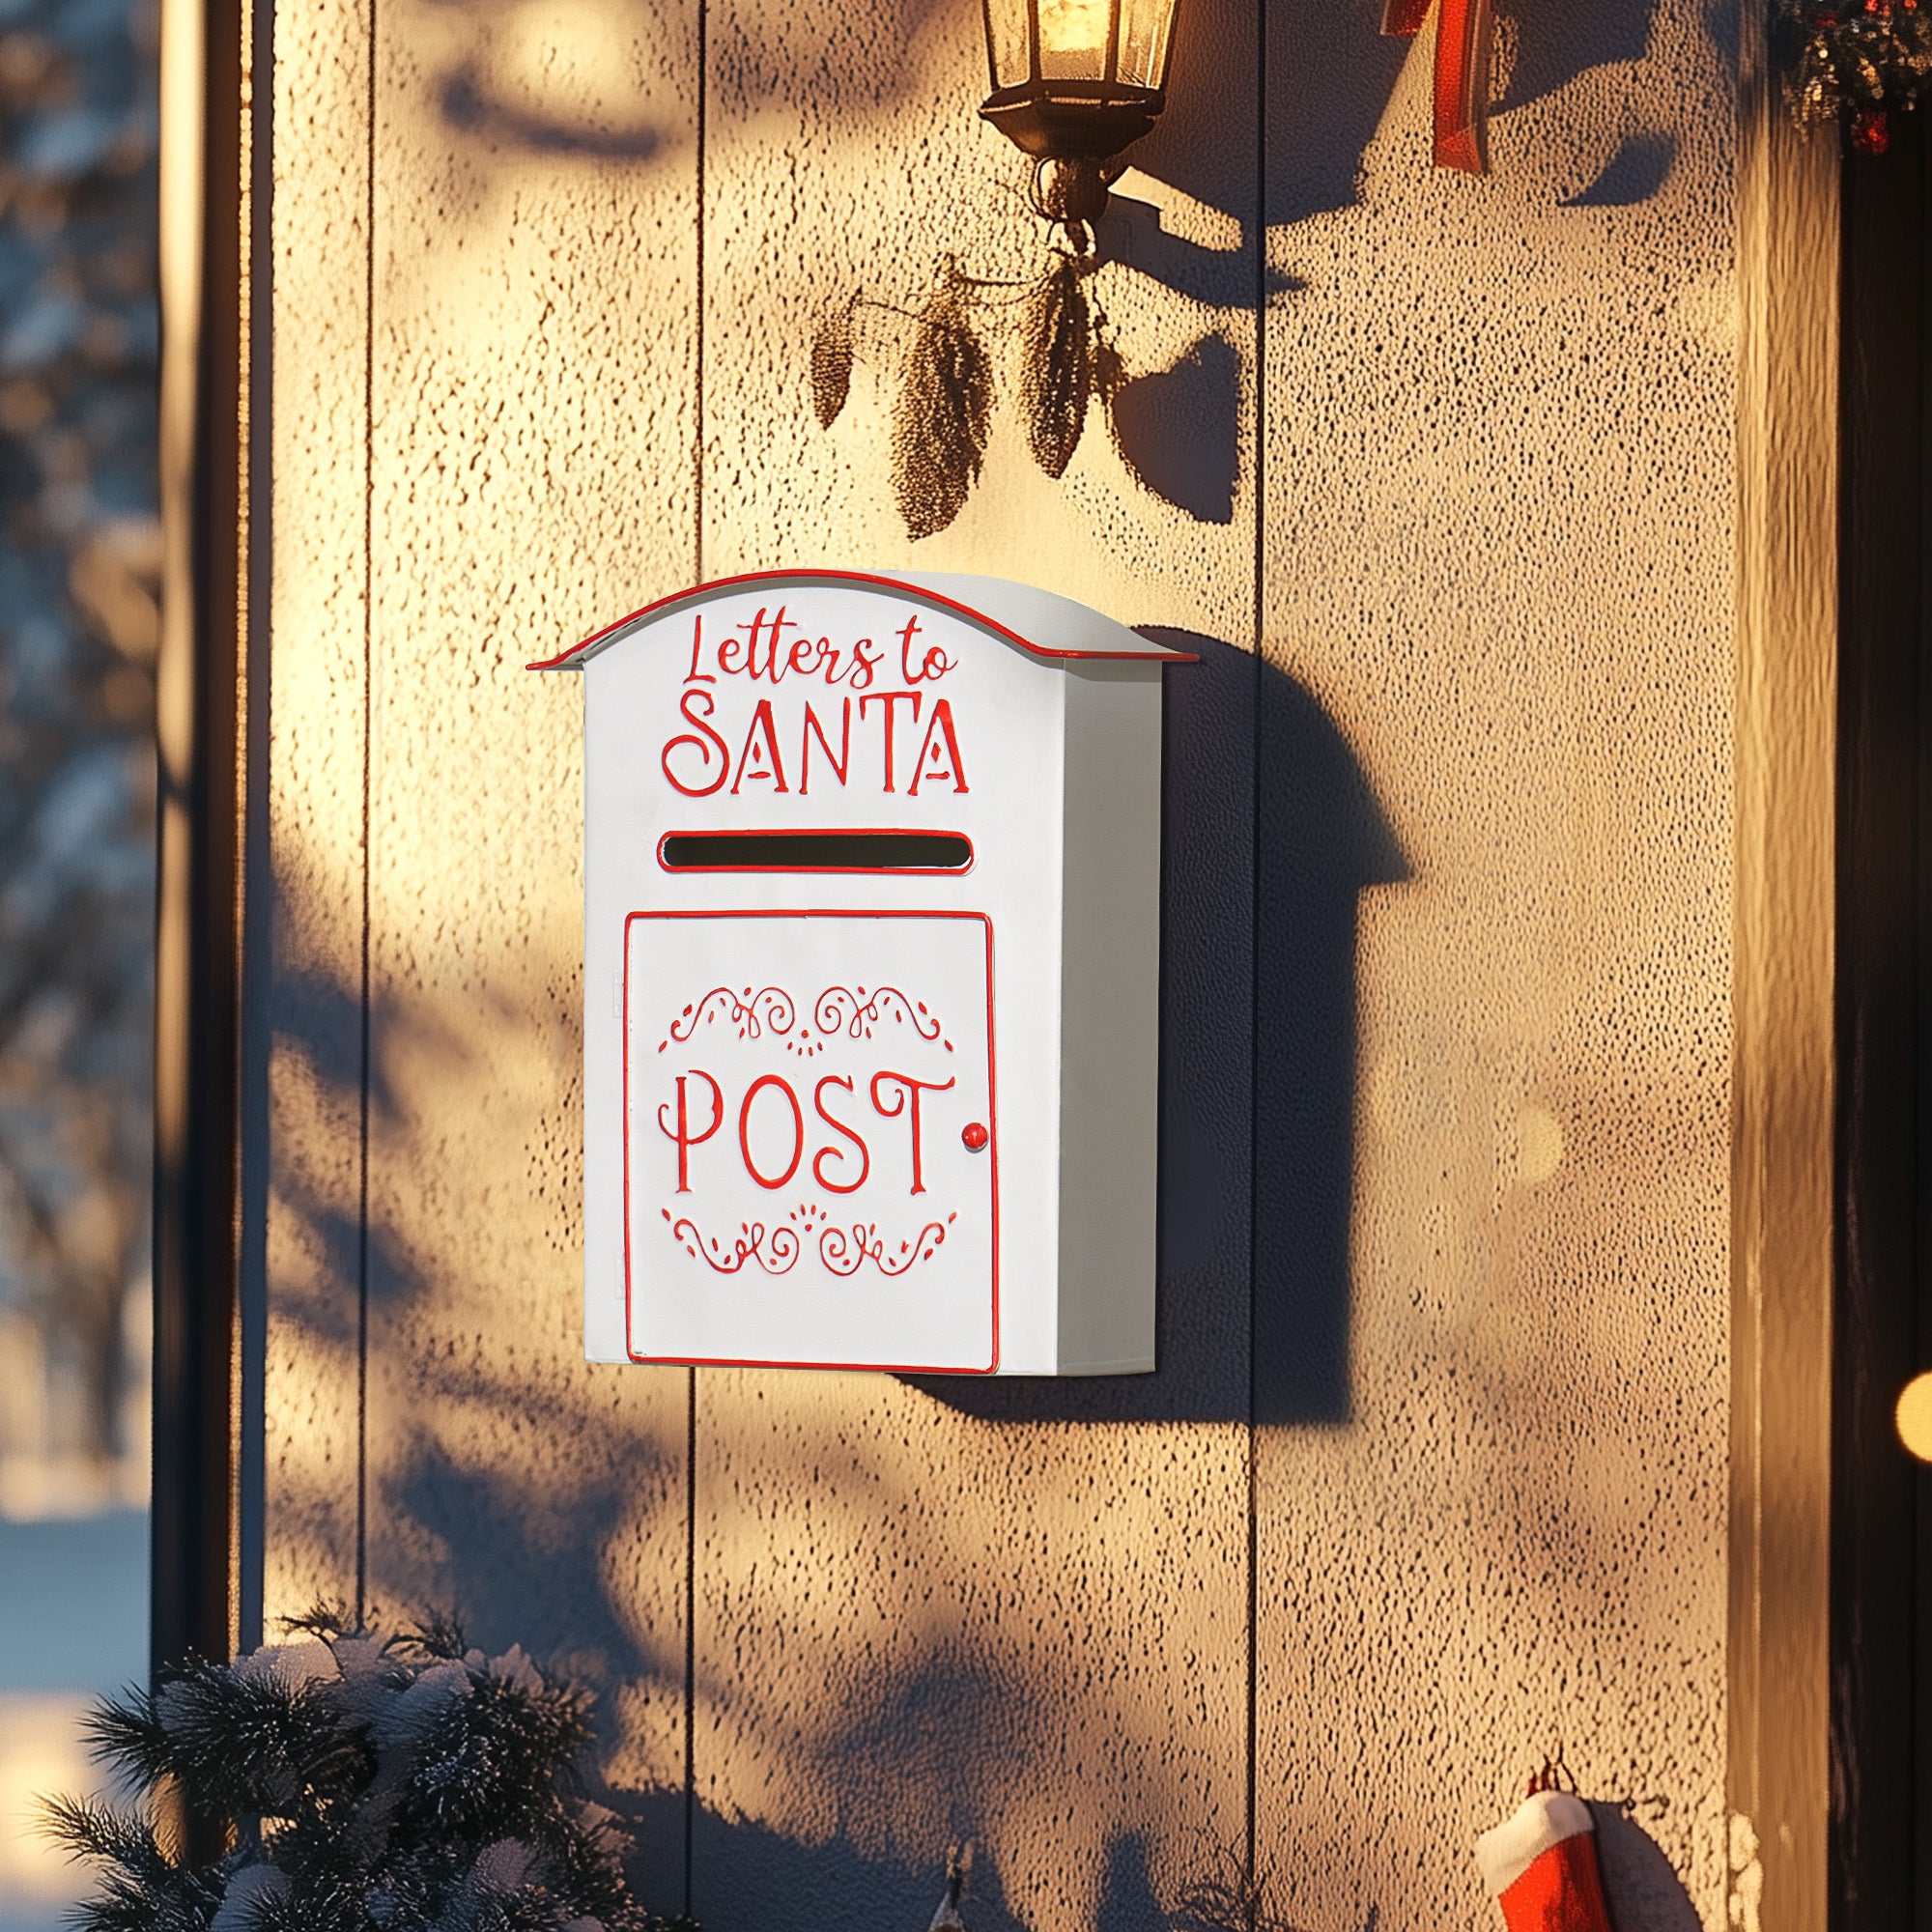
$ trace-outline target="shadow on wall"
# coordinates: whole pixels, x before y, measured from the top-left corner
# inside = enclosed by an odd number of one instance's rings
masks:
[[[1385,115],[1398,77],[1416,42],[1381,36],[1382,0],[1278,0],[1266,10],[1269,143],[1265,218],[1271,226],[1347,207],[1356,199],[1363,154]],[[1188,0],[1187,21],[1178,43],[1167,111],[1159,128],[1131,153],[1135,166],[1252,227],[1255,192],[1251,114],[1255,10],[1236,0]],[[889,0],[849,16],[831,9],[815,24],[760,42],[754,18],[741,12],[728,21],[728,98],[735,110],[785,104],[795,98],[803,66],[816,52],[818,71],[848,90],[853,120],[890,112],[923,83],[920,64],[908,51],[941,10],[934,0]],[[599,128],[559,95],[552,111],[514,100],[490,76],[497,43],[513,33],[521,0],[464,0],[446,11],[467,20],[463,53],[436,85],[446,125],[496,149],[668,161],[688,153],[681,124]],[[1495,111],[1504,112],[1546,97],[1594,68],[1638,60],[1647,49],[1655,0],[1605,0],[1584,9],[1558,0],[1494,0],[1497,42],[1515,50]],[[1724,42],[1733,35],[1735,7],[1720,0],[1709,18],[1713,34]],[[984,70],[975,66],[957,112],[971,114]]]
[[[493,143],[543,154],[585,156],[620,161],[645,161],[656,156],[666,139],[663,131],[651,126],[614,129],[599,128],[576,120],[543,114],[514,105],[496,96],[475,61],[460,66],[442,78],[439,100],[444,120],[452,128]]]
[[[320,971],[278,965],[274,994],[276,1045],[299,1061],[305,1080],[341,1109],[352,1110],[366,1075],[371,1122],[392,1127],[404,1118],[404,1104],[379,1053],[364,1065],[361,1043],[365,1019],[373,1038],[395,1037],[407,1028],[423,1048],[454,1065],[469,1060],[474,1048],[456,1027],[406,1007],[394,994],[378,993],[365,1010],[361,992]],[[324,1175],[283,1168],[275,1176],[276,1190],[312,1243],[324,1280],[355,1284],[365,1263],[371,1282],[393,1285],[390,1293],[412,1293],[422,1284],[394,1232],[380,1216],[361,1223],[357,1202]],[[354,1298],[337,1294],[304,1300],[301,1315],[314,1348],[352,1352],[357,1344],[357,1307]],[[252,1279],[266,1282],[267,1160],[262,1161],[242,1215],[250,1234]],[[274,891],[283,904],[300,895],[287,879],[277,878]],[[494,1018],[518,1018],[500,1009]]]
[[[1342,1423],[1350,1413],[1349,1247],[1353,1168],[1356,903],[1364,887],[1406,880],[1408,868],[1351,751],[1309,693],[1252,653],[1192,633],[1153,626],[1142,634],[1202,660],[1167,672],[1164,747],[1161,1124],[1157,1372],[1130,1378],[981,1380],[944,1377],[907,1378],[952,1408],[987,1419],[1094,1421],[1247,1420],[1309,1424]]]
[[[698,1809],[693,1822],[693,1860],[706,1877],[702,1909],[718,1924],[758,1924],[780,1904],[787,1919],[850,1927],[852,1932],[903,1932],[923,1922],[944,1891],[944,1846],[936,1847],[930,1863],[919,1866],[864,1855],[842,1832],[825,1842],[803,1843],[756,1823]],[[1702,1932],[1696,1909],[1662,1849],[1618,1804],[1592,1803],[1605,1899],[1618,1932]],[[1093,1932],[1210,1932],[1222,1922],[1189,1910],[1187,1898],[1163,1903],[1150,1870],[1148,1847],[1141,1834],[1123,1832],[1106,1842]],[[980,1852],[962,1914],[972,1932],[1037,1932],[1011,1911],[1005,1899],[997,1866]],[[671,1845],[681,1840],[684,1821],[682,1794],[661,1791],[633,1798],[613,1793],[641,1843]],[[957,1843],[974,1837],[976,1821],[969,1804],[956,1813],[952,1836]],[[1359,1907],[1364,1932],[1378,1932],[1379,1908],[1366,1899]],[[1292,1846],[1261,1847],[1258,1865],[1293,1857]],[[1482,1895],[1472,1858],[1469,1874],[1472,1904]],[[659,1904],[673,1893],[647,1893]]]
[[[1056,1720],[1034,1683],[991,1674],[969,1655],[942,1643],[872,1675],[811,1748],[810,1771],[837,1806],[828,1834],[801,1839],[749,1818],[688,1805],[682,1788],[621,1789],[589,1780],[586,1795],[617,1811],[635,1841],[629,1870],[638,1896],[655,1912],[676,1912],[686,1899],[686,1843],[696,1887],[690,1904],[705,1926],[828,1925],[849,1932],[912,1932],[928,1921],[943,1890],[948,1844],[978,1840],[966,1918],[972,1932],[1036,1932],[1008,1906],[997,1863],[985,1854],[992,1765],[1024,1778]],[[404,1476],[384,1486],[384,1513],[426,1531],[446,1553],[440,1605],[397,1606],[399,1611],[457,1605],[469,1638],[493,1653],[516,1643],[597,1691],[605,1748],[615,1743],[617,1691],[641,1688],[675,1707],[683,1703],[683,1657],[653,1653],[627,1635],[600,1568],[627,1488],[621,1479],[593,1484],[565,1499],[540,1494],[492,1469],[458,1470],[437,1453],[417,1453]],[[1169,1921],[1156,1903],[1141,1839],[1126,1836],[1105,1847],[1096,1932],[1161,1932]],[[909,1790],[928,1833],[918,1862],[859,1848],[906,1843]]]
[[[1357,199],[1364,153],[1384,119],[1400,71],[1417,43],[1380,35],[1382,0],[1278,0],[1266,9],[1267,161],[1264,220],[1270,228],[1350,206]],[[1251,99],[1252,11],[1236,0],[1190,0],[1186,25],[1178,45],[1167,111],[1156,130],[1131,152],[1136,168],[1249,225],[1256,187],[1252,140],[1227,138],[1237,102]],[[1547,97],[1595,68],[1639,60],[1649,45],[1655,0],[1606,0],[1585,9],[1561,0],[1493,0],[1496,41],[1514,48],[1505,86],[1491,110],[1498,115]],[[1735,36],[1734,8],[1721,3],[1711,11],[1709,29],[1725,45]],[[1433,17],[1415,57],[1432,58]]]
[[[519,1641],[534,1655],[565,1660],[593,1676],[601,1690],[615,1682],[682,1678],[682,1657],[650,1652],[619,1616],[602,1568],[636,1485],[657,1474],[664,1452],[646,1441],[628,1444],[623,1477],[584,1483],[562,1503],[550,1503],[532,1485],[510,1486],[487,1468],[460,1465],[440,1444],[422,1438],[404,1470],[384,1486],[384,1506],[400,1520],[430,1525],[452,1552],[453,1608],[462,1617],[473,1609],[503,1629],[478,1627],[474,1635],[497,1650]],[[471,1387],[469,1394],[502,1406],[511,1390]],[[458,1393],[445,1385],[439,1393],[446,1401]]]
[[[1241,372],[1236,352],[1224,336],[1209,332],[1171,368],[1132,379],[1122,386],[1111,405],[1114,439],[1122,460],[1141,485],[1204,524],[1232,524],[1239,459],[1238,437]]]
[[[1231,249],[1203,249],[1164,232],[1152,209],[1118,196],[1096,231],[1106,256],[1208,307],[1247,312],[1255,299],[1256,172],[1253,138],[1229,138],[1232,123],[1240,128],[1253,60],[1253,12],[1231,0],[1191,0],[1166,114],[1156,130],[1130,152],[1134,167],[1238,221],[1242,240]],[[1381,0],[1281,0],[1265,11],[1268,139],[1261,222],[1272,230],[1358,201],[1364,154],[1383,120],[1411,41],[1380,36]],[[1137,378],[1115,406],[1115,429],[1123,461],[1144,486],[1205,524],[1230,522],[1238,462],[1239,389],[1236,355],[1225,336],[1209,333],[1172,367]],[[1498,115],[1543,99],[1594,68],[1638,60],[1648,47],[1654,0],[1608,0],[1585,10],[1548,0],[1494,0],[1497,37],[1515,48],[1507,82],[1492,110]],[[1675,136],[1643,126],[1628,131],[1596,179],[1562,204],[1577,208],[1632,206],[1661,189],[1676,157]],[[1270,302],[1304,286],[1276,260],[1268,267],[1266,298]],[[1720,42],[1735,32],[1721,0],[1710,23]],[[1642,117],[1634,80],[1631,113]]]
[[[945,1890],[945,1846],[936,1846],[931,1861],[915,1867],[898,1861],[867,1857],[842,1833],[822,1843],[805,1844],[747,1820],[730,1820],[701,1809],[694,1820],[693,1852],[706,1882],[700,1907],[715,1923],[758,1924],[770,1920],[776,1901],[788,1920],[851,1928],[851,1932],[905,1932],[928,1920]],[[1112,1835],[1101,1851],[1097,1905],[1090,1932],[1210,1932],[1208,1924],[1182,1906],[1162,1903],[1151,1873],[1147,1841],[1136,1832]],[[978,1843],[961,1914],[971,1932],[1039,1932],[1012,1911],[1004,1894],[999,1868]],[[682,1831],[681,1801],[674,1793],[649,1794],[627,1813],[639,1836],[668,1837]],[[974,1813],[966,1807],[956,1816],[951,1841],[961,1844],[975,1838]],[[1675,1932],[1675,1921],[1637,1919],[1634,1932]],[[1378,1912],[1367,1906],[1363,1922],[1374,1932]]]
[[[1122,195],[1099,223],[1095,238],[1105,257],[1231,320],[1254,310],[1257,233],[1351,206],[1359,197],[1363,158],[1415,43],[1379,34],[1382,0],[1283,0],[1266,10],[1266,177],[1258,182],[1253,119],[1256,11],[1239,0],[1190,0],[1162,123],[1127,155],[1135,167],[1235,220],[1241,238],[1231,248],[1205,247],[1164,231],[1153,210]],[[639,103],[645,119],[612,126],[558,92],[552,66],[523,72],[529,51],[518,23],[528,0],[464,0],[448,9],[467,22],[457,61],[436,81],[438,107],[454,142],[489,152],[585,157],[620,166],[684,165],[690,155],[681,121],[658,125],[649,89]],[[1171,368],[1139,372],[1118,399],[1114,426],[1122,460],[1144,487],[1204,524],[1231,522],[1238,469],[1239,356],[1228,332],[1210,327]],[[858,129],[907,98],[923,71],[909,48],[939,12],[937,0],[886,0],[886,5],[788,25],[784,45],[765,43],[743,10],[730,19],[721,119],[788,102],[797,93],[802,60],[815,50],[829,88],[817,108]],[[1497,41],[1514,50],[1494,111],[1500,114],[1548,96],[1594,68],[1637,61],[1649,46],[1654,0],[1604,0],[1586,9],[1552,0],[1494,0]],[[1632,125],[1597,178],[1563,203],[1577,208],[1631,206],[1658,192],[1675,160],[1675,137],[1647,125]],[[1720,43],[1735,37],[1733,0],[1713,0],[1709,29]],[[1266,276],[1265,300],[1291,295],[1303,285],[1274,263]],[[978,69],[957,102],[935,101],[932,112],[970,117]],[[1634,123],[1646,118],[1635,78],[1629,111]]]
[[[1599,1857],[1606,1902],[1618,1932],[1701,1932],[1701,1921],[1694,1905],[1664,1851],[1621,1806],[1593,1801],[1589,1805],[1596,1823]]]
[[[825,1842],[803,1843],[754,1822],[699,1810],[693,1833],[694,1861],[705,1878],[701,1897],[694,1901],[702,1921],[722,1925],[764,1925],[776,1921],[850,1928],[850,1932],[907,1932],[928,1923],[946,1889],[945,1843],[935,1846],[929,1862],[918,1866],[864,1854],[842,1831]],[[997,1865],[977,1846],[969,1891],[961,1912],[972,1932],[1036,1932],[1007,1905]],[[961,1843],[974,1836],[970,1813],[962,1812],[953,1839]],[[1121,1925],[1117,1932],[1142,1932],[1139,1926]]]
[[[514,1643],[595,1691],[606,1749],[614,1742],[619,1688],[640,1690],[652,1704],[682,1712],[685,1663],[680,1650],[643,1642],[622,1613],[608,1567],[637,1489],[657,1479],[667,1446],[634,1436],[570,1489],[509,1479],[499,1470],[458,1463],[435,1441],[419,1436],[399,1472],[383,1486],[382,1511],[390,1521],[426,1529],[443,1553],[437,1601],[390,1605],[391,1616],[435,1609],[454,1611],[471,1640],[497,1655]],[[659,1912],[675,1909],[684,1888],[682,1792],[613,1792],[600,1788],[594,1795],[626,1817],[635,1838],[629,1872],[639,1895]],[[564,1403],[532,1399],[533,1390],[500,1386],[468,1391],[506,1414],[523,1410],[534,1424],[569,1433],[575,1421]]]
[[[1627,207],[1640,203],[1659,191],[1674,161],[1676,151],[1675,137],[1646,133],[1628,135],[1592,182],[1561,204],[1567,207]]]

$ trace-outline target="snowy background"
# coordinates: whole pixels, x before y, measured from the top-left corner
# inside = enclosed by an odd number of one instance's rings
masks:
[[[78,1746],[78,1724],[94,1695],[146,1675],[147,1520],[144,1512],[123,1511],[35,1522],[0,1521],[0,1932],[55,1932],[67,1904],[85,1887],[85,1877],[43,1842],[34,1826],[38,1802],[47,1792],[95,1790],[101,1781]]]
[[[89,1698],[146,1671],[147,1289],[153,852],[152,666],[156,643],[155,192],[155,7],[145,0],[0,0],[0,1932],[50,1932],[82,1880],[38,1840],[32,1813],[40,1793],[92,1784],[74,1729]]]

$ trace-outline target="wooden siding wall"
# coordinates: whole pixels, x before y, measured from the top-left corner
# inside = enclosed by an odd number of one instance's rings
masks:
[[[1429,45],[1378,39],[1378,0],[1188,0],[1170,117],[1122,185],[1099,290],[1136,381],[1055,485],[1002,418],[980,490],[949,532],[910,546],[886,481],[888,321],[832,435],[810,420],[806,363],[815,319],[854,289],[903,299],[949,249],[988,276],[1039,261],[1016,156],[972,115],[985,73],[975,0],[283,0],[274,13],[269,830],[275,904],[268,1027],[263,1614],[327,1595],[385,1615],[453,1602],[481,1640],[556,1657],[604,1690],[607,1780],[642,1823],[645,1888],[718,1932],[801,1924],[917,1932],[953,1838],[979,1844],[973,1932],[1144,1932],[1224,1854],[1272,1873],[1272,1909],[1299,1928],[1473,1928],[1491,1922],[1468,1849],[1548,1753],[1600,1804],[1613,1891],[1645,1926],[1723,1925],[1737,90],[1729,13],[1689,0],[1499,1],[1494,174],[1475,182],[1428,167]],[[1137,1380],[993,1386],[828,1375],[589,1368],[580,1360],[580,692],[519,667],[701,575],[816,561],[988,571],[1195,638],[1204,664],[1170,676],[1160,1374]]]

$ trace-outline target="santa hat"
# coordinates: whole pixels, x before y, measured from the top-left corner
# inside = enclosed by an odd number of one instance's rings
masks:
[[[1588,1806],[1577,1797],[1558,1790],[1537,1789],[1505,1823],[1479,1836],[1474,1853],[1484,1881],[1500,1905],[1508,1932],[1611,1932],[1594,1846],[1594,1820]]]

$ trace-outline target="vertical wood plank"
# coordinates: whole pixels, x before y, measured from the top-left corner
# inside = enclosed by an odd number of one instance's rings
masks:
[[[691,556],[693,521],[696,23],[694,0],[510,0],[460,12],[420,0],[381,0],[377,22],[373,659],[370,760],[369,1579],[372,1605],[392,1618],[428,1603],[454,1604],[485,1646],[518,1642],[579,1672],[605,1693],[605,1776],[621,1792],[657,1792],[639,1866],[651,1902],[674,1911],[683,1885],[674,1791],[682,1776],[686,1406],[683,1375],[584,1365],[581,1315],[581,689],[522,668],[631,608],[641,573]]]
[[[1836,154],[1831,141],[1804,142],[1790,127],[1764,38],[1747,14],[1742,96],[1739,230],[1742,333],[1737,424],[1740,513],[1736,747],[1736,1029],[1732,1136],[1729,1790],[1731,1890],[1739,1919],[1773,1932],[1822,1932],[1828,1921],[1832,1286],[1833,1265],[1838,466],[1839,218]]]
[[[1264,732],[1259,753],[1257,1170],[1258,1853],[1293,1923],[1481,1926],[1492,1921],[1469,1851],[1552,1754],[1604,1812],[1612,1902],[1637,1922],[1724,1918],[1725,1510],[1733,501],[1737,275],[1732,187],[1735,70],[1694,5],[1666,1],[1505,21],[1489,178],[1430,167],[1427,35],[1392,80],[1370,53],[1375,9],[1273,9],[1269,52],[1269,259],[1291,289],[1267,315]],[[1354,154],[1302,145],[1294,110],[1316,99]]]
[[[354,1606],[357,1571],[359,1440],[358,1239],[366,574],[367,145],[369,14],[367,0],[298,0],[276,11],[273,90],[271,522],[270,614],[269,847],[271,878],[265,1369],[263,1605],[265,1632],[322,1598]]]
[[[1180,1268],[1164,1279],[1160,1374],[1079,1385],[706,1370],[698,1374],[696,1770],[700,1815],[693,1908],[712,1932],[792,1918],[899,1928],[932,1912],[951,1841],[977,1841],[974,1927],[1153,1923],[1223,1845],[1240,1846],[1246,1805],[1246,1327],[1244,1241],[1203,1205]],[[817,322],[856,294],[890,307],[916,304],[946,253],[989,281],[1037,273],[1048,258],[1021,195],[1027,164],[974,115],[986,84],[981,24],[974,8],[801,9],[739,0],[710,8],[706,165],[705,574],[804,562],[986,572],[1064,590],[1126,621],[1208,633],[1214,696],[1173,694],[1195,731],[1169,746],[1224,789],[1246,777],[1253,679],[1226,663],[1252,636],[1252,169],[1222,169],[1216,141],[1243,151],[1243,129],[1201,126],[1146,155],[1102,232],[1113,260],[1094,285],[1136,378],[1130,443],[1160,491],[1135,478],[1095,411],[1067,476],[1056,484],[1032,466],[1016,423],[1012,308],[979,311],[1001,391],[982,477],[952,528],[914,544],[897,522],[889,479],[890,413],[909,325],[884,307],[860,312],[860,366],[846,410],[828,437],[811,416],[808,352]],[[1238,952],[1237,984],[1184,984],[1199,1003],[1180,1035],[1219,1067],[1216,1015],[1246,1038],[1246,929],[1230,934],[1198,873],[1169,874],[1202,956]],[[1192,18],[1179,93],[1208,97],[1252,64],[1252,16],[1206,5]],[[1202,818],[1176,833],[1190,864],[1222,882],[1229,860]],[[1221,1189],[1212,1151],[1186,1148],[1204,1204]]]

